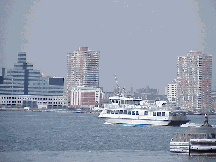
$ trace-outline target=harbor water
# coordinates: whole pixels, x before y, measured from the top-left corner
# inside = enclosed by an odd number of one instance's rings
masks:
[[[157,126],[147,126],[137,127],[118,125],[110,125],[104,124],[104,120],[97,117],[98,113],[73,113],[69,112],[65,113],[55,112],[43,112],[21,111],[0,111],[0,160],[3,161],[53,161],[105,161],[171,161],[216,161],[216,156],[189,156],[185,154],[180,154],[170,153],[169,148],[169,144],[174,132],[180,132],[186,129],[190,129],[187,127]],[[202,115],[189,115],[190,123],[203,124],[204,116]],[[210,114],[209,119],[209,123],[216,126],[216,116]]]

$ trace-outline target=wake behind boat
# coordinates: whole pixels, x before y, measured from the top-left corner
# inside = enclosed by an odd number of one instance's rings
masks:
[[[189,121],[186,115],[186,112],[180,110],[172,111],[165,107],[160,108],[148,105],[142,104],[143,105],[140,104],[142,100],[143,99],[137,99],[125,97],[115,96],[116,97],[111,97],[109,98],[111,103],[106,105],[105,106],[104,110],[102,111],[98,117],[102,118],[106,118],[106,123],[115,124],[125,125],[136,126],[155,125],[160,126],[165,126],[169,125],[178,126],[181,124],[187,123]]]

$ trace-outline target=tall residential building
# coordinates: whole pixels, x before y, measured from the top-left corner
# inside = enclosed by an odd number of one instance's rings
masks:
[[[175,79],[170,83],[168,84],[167,91],[167,97],[169,102],[175,102],[176,100],[176,88],[177,90],[176,86],[177,87],[176,83],[176,79]]]
[[[100,52],[98,51],[93,51],[88,49],[88,47],[79,47],[77,51],[67,53],[67,92],[70,99],[70,97],[71,91],[73,87],[83,86],[86,87],[99,87],[99,62]]]
[[[177,67],[178,71],[177,72],[177,89],[176,98],[177,106],[186,108],[189,110],[196,112],[206,112],[209,107],[210,109],[210,96],[211,90],[212,68],[212,55],[206,54],[202,54],[202,52],[198,51],[190,51],[184,56],[178,56]]]
[[[14,69],[5,70],[5,68],[2,69],[2,75],[0,78],[0,94],[3,95],[32,95],[51,96],[62,96],[64,93],[64,78],[43,77],[42,76],[39,70],[34,70],[33,68],[33,64],[26,61],[26,53],[24,52],[18,52],[18,59],[17,63],[14,64]]]

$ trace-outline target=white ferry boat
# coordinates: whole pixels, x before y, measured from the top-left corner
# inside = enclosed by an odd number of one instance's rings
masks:
[[[127,125],[136,126],[155,125],[161,126],[174,125],[178,125],[186,123],[189,121],[186,115],[186,112],[182,111],[172,111],[167,108],[163,107],[159,108],[151,105],[140,105],[141,100],[143,99],[137,99],[115,96],[117,97],[111,97],[109,98],[111,102],[110,104],[106,105],[105,106],[104,110],[102,111],[98,117],[102,118],[106,118],[106,124],[114,124]]]
[[[190,127],[192,128],[188,131],[181,133],[174,133],[174,135],[170,142],[170,152],[181,153],[186,153],[196,155],[200,155],[204,154],[205,155],[216,155],[216,128],[212,127],[209,123],[208,125],[208,117],[206,114],[205,117],[204,124],[199,127]]]

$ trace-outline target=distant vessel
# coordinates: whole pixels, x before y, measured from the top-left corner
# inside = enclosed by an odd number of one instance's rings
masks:
[[[209,124],[208,123],[208,117],[206,114],[205,117],[204,124],[198,127],[196,126],[191,128],[189,131],[181,133],[174,133],[174,135],[170,142],[170,151],[173,152],[180,153],[197,154],[212,155],[216,155],[216,128],[214,128]]]
[[[186,115],[186,112],[178,110],[174,111],[172,111],[165,107],[160,108],[148,105],[140,105],[141,100],[143,99],[137,99],[125,97],[115,96],[109,98],[111,102],[111,103],[105,106],[104,110],[100,113],[99,118],[106,118],[106,124],[114,124],[127,125],[136,126],[153,125],[164,126],[171,125],[178,126],[181,124],[187,123],[189,121]]]
[[[30,107],[24,107],[24,110],[28,110],[26,111],[30,110]]]

